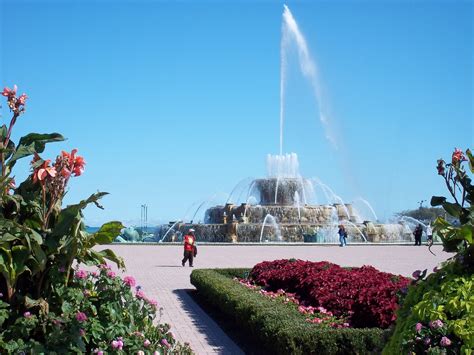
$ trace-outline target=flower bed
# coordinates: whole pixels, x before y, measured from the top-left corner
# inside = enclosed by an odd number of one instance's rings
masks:
[[[259,353],[288,354],[362,354],[374,352],[379,352],[384,345],[387,335],[387,331],[377,328],[365,329],[339,328],[330,326],[331,321],[327,320],[321,323],[311,322],[306,319],[317,319],[317,315],[313,318],[303,314],[298,310],[298,306],[290,302],[284,303],[284,298],[289,298],[287,293],[284,297],[277,296],[273,297],[265,296],[260,292],[243,285],[232,279],[236,277],[242,277],[249,270],[237,269],[200,269],[192,271],[191,282],[196,288],[200,296],[208,304],[226,316],[228,320],[238,325],[244,335],[249,338],[255,339],[259,345]]]
[[[4,330],[0,332],[0,348],[12,353],[28,351],[33,353],[68,352],[83,352],[99,354],[116,352],[162,354],[171,353],[192,354],[188,344],[183,345],[176,342],[168,324],[154,325],[154,320],[162,311],[156,300],[148,298],[141,287],[136,285],[135,279],[130,276],[120,277],[106,265],[100,265],[98,271],[88,272],[84,270],[76,271],[71,282],[66,286],[60,282],[66,270],[60,269],[51,273],[54,292],[50,295],[48,304],[39,302],[31,304],[29,310],[19,314],[10,308],[9,304],[0,300],[0,324]]]
[[[326,262],[312,262],[292,259],[258,263],[250,272],[249,279],[268,290],[275,291],[279,289],[294,293],[302,304],[317,307],[323,307],[338,317],[345,317],[352,328],[373,327],[388,328],[396,319],[395,312],[398,308],[398,293],[409,285],[410,279],[392,274],[381,272],[370,266],[365,266],[358,268],[343,268],[337,265]]]

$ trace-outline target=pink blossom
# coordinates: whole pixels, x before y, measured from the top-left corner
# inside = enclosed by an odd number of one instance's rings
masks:
[[[156,300],[152,299],[147,299],[148,303],[155,308],[159,307],[158,306],[158,302]]]
[[[145,355],[145,352],[141,350],[140,349],[137,353],[137,355]]]
[[[417,323],[415,327],[417,332],[419,333],[422,329],[423,327],[421,323]]]
[[[111,278],[114,278],[116,275],[117,274],[113,271],[107,271],[107,276]]]
[[[153,354],[154,355],[160,355],[158,351],[154,351]]]
[[[91,273],[93,277],[98,277],[99,275],[97,271],[95,271]]]
[[[412,277],[415,279],[419,279],[421,275],[421,270],[415,270],[417,271],[413,272]]]
[[[105,354],[104,353],[103,351],[97,348],[94,350],[94,354],[101,355]]]
[[[26,101],[27,97],[28,98],[26,94],[24,92],[18,99],[18,101],[17,101],[19,105],[25,105]]]
[[[16,95],[17,89],[17,85],[14,85],[13,89],[8,88],[10,87],[5,87],[3,90],[2,95],[6,97],[14,97]]]
[[[146,299],[146,295],[145,294],[142,290],[138,290],[136,293],[136,297],[142,299]]]
[[[444,336],[443,336],[440,342],[440,345],[444,347],[450,346],[452,342],[451,341],[450,339]]]
[[[125,276],[123,280],[124,283],[131,287],[134,287],[136,284],[136,279],[135,281],[134,277],[130,276]]]
[[[434,329],[438,329],[442,327],[443,327],[444,323],[439,319],[431,322],[430,323],[430,328]]]
[[[31,313],[27,311],[28,312],[24,312],[23,316],[26,318],[30,318],[31,317]]]
[[[147,339],[146,338],[143,344],[145,348],[146,347],[150,346],[151,342]]]
[[[83,270],[80,270],[75,273],[75,276],[80,279],[86,279],[87,277],[87,272]]]
[[[62,266],[58,268],[58,270],[60,273],[64,273],[66,271],[64,266]]]
[[[79,332],[80,336],[85,336],[86,333],[84,329],[80,329]]]
[[[106,264],[100,264],[98,267],[101,269],[105,269],[110,270],[111,268],[111,266],[105,263]]]
[[[120,337],[121,338],[117,338],[117,340],[113,340],[111,344],[113,349],[123,350],[122,349],[124,344],[122,338]]]
[[[76,320],[79,322],[83,322],[87,320],[88,319],[87,315],[83,312],[78,312],[76,315]]]
[[[170,346],[169,342],[164,338],[161,340],[161,344],[169,348]]]

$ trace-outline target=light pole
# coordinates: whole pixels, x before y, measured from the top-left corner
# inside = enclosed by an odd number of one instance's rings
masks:
[[[422,206],[425,201],[426,203],[426,200],[422,200],[418,202],[419,204],[419,209],[422,209],[423,206]]]

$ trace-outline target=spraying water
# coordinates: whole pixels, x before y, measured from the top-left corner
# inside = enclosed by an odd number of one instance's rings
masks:
[[[311,84],[316,99],[318,103],[319,113],[319,117],[324,129],[326,138],[330,141],[334,148],[337,148],[336,140],[329,124],[327,109],[325,106],[325,100],[323,100],[322,86],[320,80],[316,63],[310,54],[306,40],[299,28],[297,23],[288,7],[284,5],[282,24],[282,31],[280,47],[280,55],[281,59],[280,68],[280,156],[283,151],[283,136],[285,95],[287,64],[287,56],[289,45],[293,42],[296,44],[300,68],[303,75]]]
[[[260,244],[262,241],[264,229],[267,224],[267,221],[270,221],[269,222],[274,229],[275,230],[275,234],[277,241],[281,241],[282,239],[281,232],[278,224],[273,216],[269,214],[267,214],[264,219],[261,230],[260,237]]]

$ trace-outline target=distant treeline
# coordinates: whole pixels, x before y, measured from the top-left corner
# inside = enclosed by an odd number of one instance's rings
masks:
[[[400,216],[406,216],[414,218],[425,223],[432,222],[438,217],[442,217],[448,220],[450,222],[455,224],[456,220],[446,213],[443,208],[437,207],[421,207],[421,208],[410,210],[405,210],[400,212],[395,215]]]

